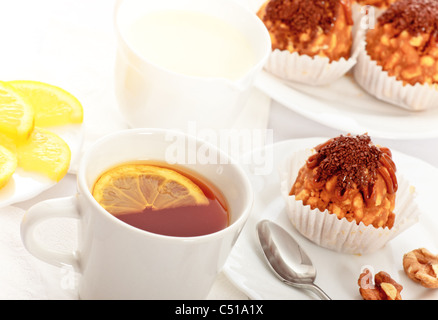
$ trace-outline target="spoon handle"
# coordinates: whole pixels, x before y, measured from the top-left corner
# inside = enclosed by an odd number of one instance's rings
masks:
[[[321,288],[314,284],[313,284],[309,286],[309,289],[313,291],[315,293],[321,298],[319,299],[326,300],[331,300],[331,299]]]

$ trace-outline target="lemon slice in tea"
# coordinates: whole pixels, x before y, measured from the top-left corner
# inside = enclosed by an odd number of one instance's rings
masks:
[[[17,158],[15,154],[6,148],[0,145],[0,188],[4,187],[8,182],[14,173],[16,169],[17,165]]]
[[[35,113],[31,104],[12,86],[4,82],[0,82],[0,133],[2,133],[16,141],[22,141],[28,138],[34,127],[34,119]]]
[[[141,212],[148,208],[155,210],[180,207],[194,205],[208,205],[208,199],[198,185],[188,178],[181,174],[173,170],[152,165],[138,164],[125,164],[112,169],[104,173],[96,182],[93,189],[93,196],[101,206],[109,212],[116,215],[119,214]]]
[[[12,86],[26,98],[35,110],[35,126],[44,127],[82,123],[83,119],[83,108],[78,99],[68,92],[56,86],[41,82],[28,80],[19,80],[7,82]]]
[[[27,141],[17,146],[18,166],[25,170],[42,174],[55,181],[60,181],[66,174],[69,168],[71,159],[71,152],[67,143],[56,134],[45,129],[36,127]]]

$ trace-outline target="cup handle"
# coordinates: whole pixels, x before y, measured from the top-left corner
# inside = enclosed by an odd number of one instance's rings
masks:
[[[35,231],[38,226],[45,221],[52,218],[69,218],[80,219],[77,203],[77,198],[74,196],[43,201],[30,208],[25,214],[21,223],[21,238],[26,249],[33,255],[39,259],[60,268],[66,264],[73,266],[77,270],[78,268],[78,258],[75,252],[69,253],[53,251],[40,244],[41,241],[37,239]]]

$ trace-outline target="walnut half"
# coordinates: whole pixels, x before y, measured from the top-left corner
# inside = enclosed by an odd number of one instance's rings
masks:
[[[400,293],[402,291],[403,287],[390,277],[388,273],[381,271],[374,276],[374,282],[371,273],[369,269],[365,269],[363,273],[361,273],[358,281],[359,287],[359,291],[364,300],[402,300]]]
[[[419,283],[425,287],[430,288],[438,288],[438,255],[434,255],[424,248],[418,248],[420,249],[413,250],[405,254],[403,258],[403,267],[405,272],[409,278]]]

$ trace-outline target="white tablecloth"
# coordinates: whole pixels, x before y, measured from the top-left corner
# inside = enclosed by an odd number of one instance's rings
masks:
[[[85,120],[83,127],[86,148],[97,138],[112,131],[127,128],[119,115],[112,87],[112,79],[115,44],[112,21],[114,0],[41,0],[37,1],[25,0],[0,0],[0,33],[2,41],[0,53],[0,80],[31,79],[56,84],[75,94],[83,104],[85,111]],[[75,299],[76,295],[74,284],[75,276],[70,270],[51,267],[29,255],[22,245],[19,236],[19,223],[26,209],[42,200],[71,195],[76,192],[74,173],[70,173],[57,185],[34,198],[0,210],[0,299]],[[243,122],[246,126],[272,129],[274,142],[283,140],[318,136],[331,137],[344,133],[308,119],[292,111],[266,96],[258,91],[254,91],[252,103],[253,110],[247,108]],[[378,143],[424,160],[438,167],[438,137],[412,141],[376,139]],[[210,294],[209,299],[246,299],[248,298],[228,281],[224,274],[220,274]],[[74,226],[67,225],[60,231],[74,234]],[[53,242],[53,235],[47,234],[48,240]]]

